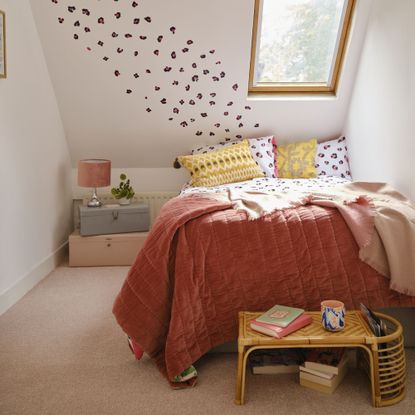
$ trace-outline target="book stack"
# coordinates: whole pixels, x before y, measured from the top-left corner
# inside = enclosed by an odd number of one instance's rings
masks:
[[[249,354],[249,364],[253,374],[264,374],[268,375],[275,374],[298,373],[300,364],[304,362],[304,349],[258,349]]]
[[[310,351],[307,355],[303,366],[300,366],[300,384],[315,390],[329,394],[333,393],[341,382],[347,372],[347,355],[343,348],[335,348],[331,349],[315,349]]]
[[[281,338],[311,323],[312,319],[310,315],[304,314],[304,310],[297,308],[280,305],[276,305],[257,318],[250,322],[250,328],[263,334],[277,338]]]

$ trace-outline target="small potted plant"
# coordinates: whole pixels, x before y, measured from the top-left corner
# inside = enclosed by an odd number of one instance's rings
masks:
[[[118,200],[120,205],[128,205],[135,194],[135,193],[131,185],[130,186],[130,181],[124,173],[123,172],[120,176],[121,181],[118,187],[113,187],[111,190],[112,195]]]

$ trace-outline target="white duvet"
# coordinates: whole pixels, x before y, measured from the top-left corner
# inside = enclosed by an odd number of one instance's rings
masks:
[[[320,191],[323,189],[331,188],[340,184],[348,183],[351,181],[349,180],[337,177],[332,177],[321,176],[311,179],[291,179],[258,178],[243,182],[232,183],[213,187],[193,187],[188,183],[184,185],[181,191],[181,194],[201,193],[214,193],[223,192],[229,189],[233,189],[246,192],[253,191],[264,193],[271,193],[291,191]]]

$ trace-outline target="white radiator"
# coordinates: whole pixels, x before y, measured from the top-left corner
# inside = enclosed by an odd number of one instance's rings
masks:
[[[150,228],[159,213],[163,205],[169,200],[179,194],[178,192],[140,192],[135,195],[132,202],[144,203],[149,206],[150,220]],[[86,205],[91,195],[86,195],[81,199],[74,199],[73,202],[74,212],[73,210],[74,221],[74,225],[75,229],[79,228],[79,205]],[[100,200],[105,204],[117,203],[117,200],[113,198],[112,194],[99,194]]]
[[[163,205],[169,200],[178,195],[178,192],[147,192],[145,193],[140,193],[134,197],[134,201],[147,204],[149,206],[150,218],[150,225],[151,227],[155,219],[158,215]]]

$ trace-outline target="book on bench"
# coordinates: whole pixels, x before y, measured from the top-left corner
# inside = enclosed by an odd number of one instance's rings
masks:
[[[255,319],[250,322],[250,327],[254,330],[263,334],[277,338],[281,338],[298,330],[307,325],[312,323],[312,317],[307,314],[302,314],[295,319],[292,323],[285,327],[280,327],[273,324],[266,323]]]
[[[256,319],[257,322],[265,323],[275,325],[281,327],[287,327],[291,323],[297,318],[304,313],[304,309],[297,308],[281,305],[275,305],[270,309]]]

